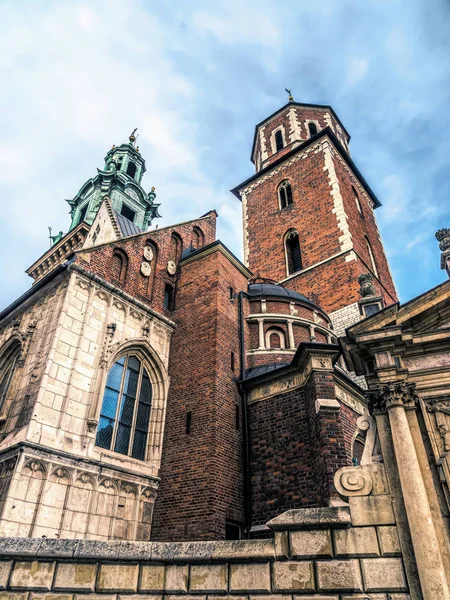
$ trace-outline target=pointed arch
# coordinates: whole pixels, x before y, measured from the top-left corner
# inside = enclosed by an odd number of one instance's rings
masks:
[[[13,383],[14,377],[22,351],[22,340],[17,336],[12,336],[4,345],[0,351],[0,415],[2,415],[6,406],[6,402]]]
[[[285,248],[286,263],[286,267],[287,275],[290,275],[301,270],[302,268],[302,258],[299,239],[298,230],[292,229],[286,233],[284,242]]]
[[[183,244],[181,236],[177,232],[173,232],[171,238],[171,259],[178,265],[179,260],[180,260],[183,248]]]
[[[281,182],[278,187],[278,193],[279,209],[283,209],[292,204],[293,202],[292,194],[292,190],[290,182],[286,179]]]
[[[194,226],[193,229],[193,233],[192,244],[193,248],[198,249],[203,247],[204,245],[204,235],[202,230],[198,226]]]
[[[128,255],[122,249],[116,248],[113,252],[111,263],[111,271],[113,279],[121,284],[124,284],[126,280],[128,267]]]
[[[101,402],[98,408],[96,446],[120,453],[142,461],[159,460],[161,455],[163,428],[168,386],[168,375],[162,361],[150,345],[147,339],[142,338],[138,340],[130,340],[119,346],[110,361],[107,375],[103,384]]]

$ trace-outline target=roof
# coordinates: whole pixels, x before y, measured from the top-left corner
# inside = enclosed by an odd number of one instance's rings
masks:
[[[118,212],[114,211],[118,223],[122,234],[125,237],[137,234],[143,233],[143,230]]]
[[[328,136],[345,161],[359,181],[373,202],[375,208],[381,207],[381,203],[365,179],[348,153],[342,145],[330,127],[326,127],[310,138],[292,150],[259,171],[240,184],[234,187],[231,191],[240,201],[239,190],[248,185],[295,154],[305,149],[322,137]]]
[[[285,298],[288,300],[295,300],[308,303],[313,306],[317,306],[305,296],[295,291],[288,289],[281,285],[273,283],[253,283],[248,285],[248,295],[251,297],[257,297],[264,296]]]
[[[290,101],[255,126],[255,131],[252,146],[251,157],[252,162],[257,139],[258,128],[262,125],[270,120],[279,113],[291,106],[304,107],[311,107],[325,109],[330,111],[341,126],[347,135],[349,141],[351,137],[350,135],[334,110],[330,105],[311,104],[307,103],[301,103],[293,101]]]
[[[280,369],[290,365],[290,362],[282,362],[284,363],[279,363],[259,366],[247,369],[245,372],[244,378],[246,381],[278,369]]]

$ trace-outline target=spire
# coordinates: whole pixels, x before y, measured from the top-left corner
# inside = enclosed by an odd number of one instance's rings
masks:
[[[135,128],[132,132],[129,137],[129,140],[131,144],[134,147],[136,141],[139,136],[137,135],[135,135],[137,130],[137,128]]]
[[[293,102],[294,100],[293,96],[292,95],[292,91],[286,88],[285,87],[285,91],[289,94],[289,102]]]

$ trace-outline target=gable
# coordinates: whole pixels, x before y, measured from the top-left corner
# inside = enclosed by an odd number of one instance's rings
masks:
[[[116,219],[115,212],[112,208],[109,198],[105,197],[101,205],[91,226],[90,231],[82,247],[83,250],[99,245],[115,241],[120,238],[122,234]]]

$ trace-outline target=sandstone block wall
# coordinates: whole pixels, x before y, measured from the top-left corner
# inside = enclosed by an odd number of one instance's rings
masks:
[[[229,597],[238,600],[351,600],[409,600],[408,587],[394,526],[373,526],[352,527],[349,508],[324,509],[320,512],[290,511],[274,520],[275,539],[257,541],[169,543],[159,542],[104,542],[73,540],[26,540],[10,538],[2,540],[2,554],[0,565],[0,599],[5,600],[82,600],[112,600],[126,598],[153,600],[183,597],[189,600],[202,600]]]

